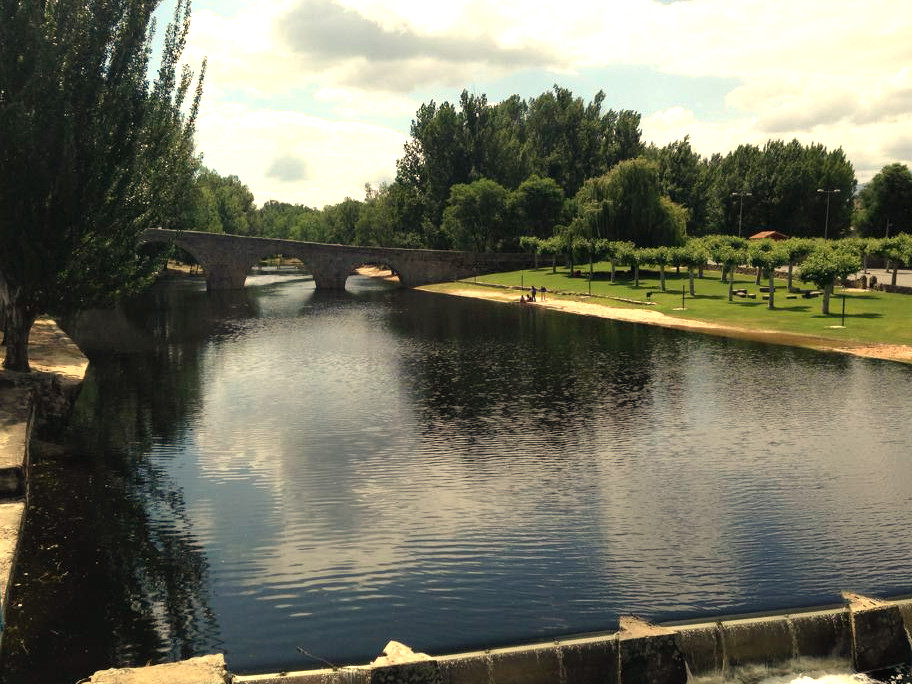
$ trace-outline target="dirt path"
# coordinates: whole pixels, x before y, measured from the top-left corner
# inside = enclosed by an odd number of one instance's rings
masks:
[[[559,310],[570,313],[700,332],[722,336],[812,348],[817,350],[844,353],[871,358],[912,363],[912,347],[903,345],[854,343],[769,330],[754,330],[721,325],[695,320],[672,317],[654,310],[613,307],[609,305],[562,299],[548,299],[525,305]],[[476,298],[519,305],[517,292],[493,288],[472,288],[439,290],[428,288],[433,291],[456,296]]]

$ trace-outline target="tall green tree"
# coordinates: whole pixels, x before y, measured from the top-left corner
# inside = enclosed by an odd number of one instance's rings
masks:
[[[894,163],[884,167],[858,195],[857,227],[863,235],[873,237],[887,237],[891,234],[896,235],[899,231],[912,231],[912,173],[906,165],[899,163]]]
[[[846,232],[851,224],[852,200],[856,184],[854,170],[841,147],[831,151],[819,144],[803,145],[798,141],[769,140],[762,149],[752,145],[742,145],[724,157],[714,158],[710,163],[713,176],[713,201],[718,208],[712,228],[717,233],[738,234],[740,224],[743,236],[748,237],[759,230],[777,230],[791,236],[806,237],[836,237]]]
[[[449,200],[444,214],[442,228],[451,238],[456,248],[480,252],[494,251],[500,247],[507,236],[505,232],[505,219],[507,190],[491,179],[480,179],[470,184],[457,184],[452,187]]]
[[[212,169],[202,167],[196,177],[196,187],[190,201],[200,201],[200,206],[189,219],[201,220],[200,224],[188,223],[177,227],[181,229],[187,229],[246,236],[262,234],[252,192],[236,175],[222,176]]]
[[[541,238],[546,238],[552,236],[555,226],[561,223],[564,214],[565,202],[563,191],[554,180],[533,174],[523,181],[515,191],[510,194],[507,201],[511,219],[517,223],[522,233]]]
[[[0,152],[0,304],[6,309],[6,368],[28,371],[28,337],[35,318],[43,312],[59,312],[103,302],[143,285],[151,272],[150,260],[137,256],[137,241],[145,227],[167,224],[176,203],[189,194],[197,162],[193,153],[193,132],[202,90],[202,74],[193,93],[193,73],[178,66],[189,28],[190,1],[177,0],[174,23],[167,28],[158,72],[151,82],[147,79],[154,0],[0,0],[0,129],[3,137]]]
[[[672,200],[688,209],[687,235],[692,236],[704,234],[709,224],[711,209],[711,184],[712,178],[708,163],[693,150],[688,135],[682,140],[673,142],[661,148],[650,150],[647,156],[654,158],[657,164],[661,192]]]

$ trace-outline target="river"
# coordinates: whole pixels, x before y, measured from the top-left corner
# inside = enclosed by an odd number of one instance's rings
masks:
[[[8,667],[37,669],[66,662],[75,679],[115,664],[143,664],[221,650],[234,672],[278,671],[373,659],[391,638],[430,654],[614,628],[621,612],[664,620],[839,602],[841,589],[881,596],[912,592],[912,502],[910,366],[398,289],[353,276],[345,293],[315,292],[311,281],[294,276],[257,275],[243,293],[208,295],[199,281],[167,282],[114,312],[90,312],[69,327],[92,363],[76,409],[69,451],[35,456],[33,503],[15,599],[32,616],[8,627],[8,647]]]

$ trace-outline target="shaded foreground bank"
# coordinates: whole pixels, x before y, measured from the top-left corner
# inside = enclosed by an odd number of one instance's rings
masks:
[[[828,352],[838,352],[869,358],[912,363],[912,346],[897,344],[883,344],[835,340],[828,338],[779,331],[738,327],[696,319],[670,316],[649,307],[648,302],[632,302],[628,300],[561,294],[557,295],[549,292],[543,301],[539,296],[536,302],[527,305],[576,314],[644,324],[747,340],[802,347]],[[519,305],[520,289],[506,286],[488,286],[465,282],[426,286],[418,289],[451,295]]]

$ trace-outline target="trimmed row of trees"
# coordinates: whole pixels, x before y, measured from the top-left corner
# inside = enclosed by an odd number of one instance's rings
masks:
[[[609,261],[611,282],[615,282],[617,265],[628,266],[632,272],[635,286],[639,286],[639,267],[643,264],[657,265],[661,290],[665,290],[666,267],[687,268],[691,296],[696,296],[694,274],[711,261],[719,266],[721,280],[729,284],[729,301],[733,300],[733,271],[743,266],[756,268],[757,284],[764,275],[769,281],[769,308],[775,307],[775,290],[774,275],[778,269],[788,266],[788,290],[793,289],[793,276],[796,265],[801,280],[812,283],[823,291],[822,313],[828,314],[830,297],[835,284],[862,269],[869,256],[883,257],[893,264],[893,285],[896,280],[896,265],[912,263],[912,236],[902,233],[886,239],[864,238],[849,238],[835,241],[818,239],[792,238],[784,241],[752,240],[724,235],[715,235],[689,239],[681,246],[636,247],[633,242],[583,237],[567,232],[546,239],[526,236],[521,239],[523,249],[534,254],[551,257],[552,270],[556,270],[557,258],[562,255],[572,272],[576,263]]]

